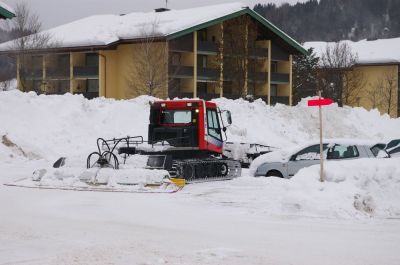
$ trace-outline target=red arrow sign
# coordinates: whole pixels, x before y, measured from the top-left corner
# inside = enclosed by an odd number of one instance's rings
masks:
[[[335,102],[331,99],[327,98],[328,99],[321,99],[323,98],[320,99],[308,100],[308,106],[320,106],[329,105]]]

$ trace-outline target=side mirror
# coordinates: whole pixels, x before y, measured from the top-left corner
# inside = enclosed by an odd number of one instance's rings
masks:
[[[226,116],[228,124],[231,125],[232,124],[232,120],[231,113],[228,109],[226,112]]]

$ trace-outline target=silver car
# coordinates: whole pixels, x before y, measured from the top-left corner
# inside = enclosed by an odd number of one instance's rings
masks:
[[[314,142],[288,149],[284,149],[266,154],[256,159],[250,167],[250,170],[254,172],[254,176],[258,177],[263,176],[271,176],[289,178],[293,176],[302,168],[321,163],[320,162],[320,146],[318,142]],[[371,151],[372,144],[358,141],[355,143],[348,140],[325,140],[323,146],[325,160],[345,160],[363,158],[375,158],[375,155]]]

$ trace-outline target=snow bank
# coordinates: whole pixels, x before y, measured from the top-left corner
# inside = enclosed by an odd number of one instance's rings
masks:
[[[149,109],[149,101],[154,100],[152,97],[144,96],[129,100],[117,100],[101,98],[88,100],[79,95],[37,95],[33,92],[25,93],[15,90],[0,93],[0,137],[5,136],[14,146],[6,146],[0,139],[0,159],[13,159],[17,157],[24,157],[28,159],[43,158],[53,162],[61,156],[73,157],[78,156],[85,160],[87,154],[96,150],[96,141],[98,137],[109,138],[140,135],[147,139],[147,132]],[[250,103],[242,99],[232,100],[222,98],[214,100],[223,109],[232,110],[233,125],[229,127],[227,132],[229,141],[254,142],[277,147],[289,147],[302,142],[318,139],[318,112],[316,108],[308,108],[304,101],[297,106],[293,107],[278,104],[274,107],[269,106],[260,100]],[[386,115],[382,115],[376,110],[368,111],[362,108],[353,108],[349,107],[339,108],[336,104],[324,108],[324,137],[329,138],[357,138],[370,139],[376,141],[386,141],[392,138],[399,138],[400,124],[400,119],[392,119]]]
[[[149,102],[155,98],[144,96],[129,100],[117,100],[101,98],[88,100],[79,95],[56,95],[48,96],[16,91],[0,92],[0,177],[16,179],[27,176],[20,173],[20,168],[24,168],[24,172],[32,172],[44,164],[49,165],[61,156],[71,158],[75,166],[81,163],[85,166],[86,156],[91,152],[96,150],[96,137],[110,138],[126,136],[142,135],[147,138]],[[251,213],[259,213],[308,216],[347,217],[351,218],[360,216],[395,217],[400,216],[400,160],[393,159],[361,160],[332,162],[326,164],[326,183],[318,182],[318,166],[301,170],[296,176],[289,180],[274,178],[254,178],[245,173],[243,177],[230,181],[191,185],[182,191],[184,195],[189,193],[191,200],[199,199],[208,201],[212,204],[230,205]],[[241,99],[231,100],[221,98],[214,100],[223,109],[231,109],[233,121],[227,132],[229,141],[255,142],[278,147],[290,147],[305,141],[314,141],[318,139],[318,109],[306,107],[305,101],[293,107],[283,105],[269,106],[260,100],[250,103]],[[325,136],[331,138],[359,138],[385,142],[391,138],[399,138],[400,119],[392,119],[386,115],[380,115],[378,111],[347,107],[339,108],[336,104],[324,108]]]
[[[190,193],[207,201],[211,204],[225,205],[226,207],[239,208],[249,215],[297,216],[304,217],[357,219],[372,218],[400,218],[400,158],[392,158],[390,159],[363,159],[344,161],[330,161],[325,164],[325,182],[321,183],[319,179],[319,165],[312,166],[301,170],[291,179],[285,179],[273,177],[268,178],[262,177],[254,178],[247,172],[243,177],[233,180],[228,183],[214,183],[212,188],[205,191],[204,187],[188,187]]]

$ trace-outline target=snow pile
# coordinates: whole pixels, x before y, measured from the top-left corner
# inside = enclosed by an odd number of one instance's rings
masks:
[[[356,42],[345,40],[340,42],[348,44],[352,51],[352,52],[356,53],[358,57],[357,62],[361,64],[376,63],[400,63],[400,51],[397,49],[400,45],[400,38],[390,38],[392,39],[365,40],[366,39]],[[303,45],[306,49],[313,48],[317,55],[317,56],[321,57],[326,50],[327,45],[328,46],[332,47],[337,43],[333,42],[307,42]]]
[[[33,93],[24,93],[16,91],[0,92],[0,178],[10,180],[30,176],[31,172],[45,165],[49,166],[59,157],[64,156],[71,160],[74,166],[84,168],[87,155],[96,150],[96,137],[108,138],[141,135],[147,138],[149,102],[155,98],[144,96],[129,100],[118,100],[100,98],[88,100],[79,95],[37,95]],[[200,200],[228,207],[236,207],[248,213],[264,213],[276,215],[299,215],[339,217],[365,216],[392,217],[400,215],[399,192],[400,160],[391,159],[361,160],[327,163],[326,172],[327,182],[319,183],[318,165],[303,170],[290,180],[274,178],[253,178],[246,170],[243,177],[230,181],[190,185],[181,192],[185,199],[189,193],[191,200]],[[318,109],[306,107],[305,101],[293,107],[283,105],[269,106],[260,100],[250,103],[241,99],[231,100],[221,98],[215,100],[221,108],[231,110],[234,124],[227,129],[228,141],[253,142],[280,147],[292,148],[295,144],[318,139]],[[360,138],[386,142],[391,138],[399,138],[400,119],[391,119],[388,115],[380,115],[378,111],[347,107],[339,108],[336,104],[324,108],[325,136],[329,138]],[[135,160],[131,163],[140,162],[138,167],[144,163]],[[125,175],[121,177],[129,182]]]
[[[328,218],[400,218],[400,158],[382,159],[365,159],[327,162],[325,166],[325,182],[320,183],[319,165],[312,166],[301,170],[291,179],[286,179],[274,177],[267,178],[261,177],[254,178],[249,174],[226,183],[214,183],[212,188],[206,190],[202,187],[189,187],[185,190],[211,204],[223,205],[229,207],[242,209],[248,215],[259,215],[263,214],[279,216],[319,217]]]
[[[275,147],[290,147],[295,144],[318,140],[319,136],[318,108],[307,107],[307,99],[305,99],[296,106],[292,107],[286,105],[278,104],[275,106],[270,106],[261,100],[257,100],[251,103],[242,99],[235,100],[219,99],[213,100],[218,103],[221,109],[226,109],[232,111],[233,125],[228,130],[228,137],[229,141],[253,142],[267,145]],[[336,103],[323,108],[324,138],[352,138],[388,142],[388,139],[399,138],[400,123],[400,119],[392,119],[387,115],[381,115],[377,109],[369,111],[363,108],[357,107],[347,107],[339,108]]]
[[[88,100],[79,95],[37,95],[32,92],[26,94],[17,90],[0,93],[0,137],[6,136],[9,143],[0,142],[0,158],[9,159],[11,154],[15,157],[25,157],[29,159],[42,158],[53,162],[61,156],[70,157],[79,156],[83,163],[87,155],[96,149],[96,141],[97,137],[109,138],[140,135],[147,139],[147,133],[149,110],[149,102],[155,98],[144,96],[129,100],[118,100],[100,98]],[[260,100],[250,103],[242,99],[230,100],[221,98],[215,100],[222,109],[232,110],[233,125],[228,128],[227,132],[229,141],[258,143],[278,147],[290,147],[296,144],[318,139],[318,109],[306,107],[305,101],[294,107],[282,105],[269,106]],[[399,138],[400,124],[400,119],[392,119],[386,115],[382,115],[376,110],[368,111],[362,108],[353,108],[349,107],[339,108],[336,104],[324,108],[324,137],[329,138],[361,138],[387,142],[388,139]]]

